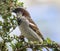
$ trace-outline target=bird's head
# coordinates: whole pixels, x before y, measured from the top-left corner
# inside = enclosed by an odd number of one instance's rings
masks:
[[[17,14],[17,16],[21,15],[26,17],[30,17],[30,15],[26,9],[19,7],[21,8],[17,8],[12,11],[13,12]]]
[[[33,20],[32,20],[30,15],[28,11],[26,9],[19,7],[21,8],[17,8],[12,11],[13,12],[17,14],[17,17],[22,17],[24,16],[29,22],[35,25],[36,25]],[[21,15],[22,16],[20,16],[20,15]]]
[[[17,17],[17,21],[18,25],[21,25],[21,23],[27,24],[27,22],[28,22],[26,18],[30,17],[30,16],[29,12],[25,9],[20,7],[21,8],[17,8],[12,11],[12,12],[16,13]]]

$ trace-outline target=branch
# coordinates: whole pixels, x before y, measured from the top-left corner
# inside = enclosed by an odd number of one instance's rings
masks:
[[[32,42],[25,42],[24,37],[25,36],[20,36],[19,39],[20,39],[20,43],[18,40],[18,44],[17,42],[16,47],[20,46],[18,47],[20,48],[16,48],[16,51],[23,51],[25,49],[26,51],[26,48],[30,48],[36,50],[42,50],[43,48],[47,48],[47,47],[53,50],[53,51],[57,50],[55,51],[60,51],[60,45],[54,42],[55,41],[47,42],[49,40],[46,40],[42,43],[34,42],[30,43]]]

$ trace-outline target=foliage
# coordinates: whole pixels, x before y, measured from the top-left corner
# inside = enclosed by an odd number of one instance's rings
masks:
[[[12,37],[9,36],[10,33],[16,28],[17,24],[16,19],[14,15],[12,15],[12,10],[15,8],[19,7],[23,7],[23,3],[22,2],[18,2],[18,0],[0,0],[0,20],[1,18],[0,23],[0,36],[3,40],[4,42],[5,43],[1,44],[0,42],[1,46],[4,46],[2,45],[4,44],[7,42],[11,42],[13,40]],[[0,46],[1,51],[3,51],[2,47],[1,48]],[[4,49],[4,51],[5,51],[5,50]]]
[[[18,2],[18,0],[0,0],[0,19],[3,19],[1,20],[0,21],[0,36],[2,39],[2,41],[0,43],[0,50],[3,51],[8,51],[6,43],[9,42],[11,47],[12,47],[13,51],[27,51],[26,48],[30,48],[34,51],[38,50],[42,51],[42,49],[47,47],[52,49],[54,51],[60,51],[60,46],[56,43],[53,41],[51,41],[48,37],[47,40],[46,39],[43,43],[35,42],[29,42],[31,41],[26,42],[24,39],[24,36],[18,37],[14,35],[12,38],[9,34],[16,28],[17,24],[16,18],[13,14],[12,16],[12,10],[13,10],[18,7],[23,7],[23,2]],[[14,40],[18,41],[16,43],[12,43],[13,39]]]

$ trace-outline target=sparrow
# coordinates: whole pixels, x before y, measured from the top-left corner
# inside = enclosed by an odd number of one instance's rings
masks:
[[[15,12],[17,16],[17,19],[18,25],[22,35],[24,35],[28,40],[32,41],[36,41],[43,42],[45,40],[43,36],[35,23],[32,19],[29,13],[26,9],[22,8],[17,8],[13,10],[14,14]]]

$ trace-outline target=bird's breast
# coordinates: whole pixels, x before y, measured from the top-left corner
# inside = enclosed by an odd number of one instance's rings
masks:
[[[26,26],[21,26],[19,27],[21,31],[22,36],[23,35],[28,39],[32,41],[39,41],[39,36],[35,36],[38,35],[27,26],[25,27]]]

